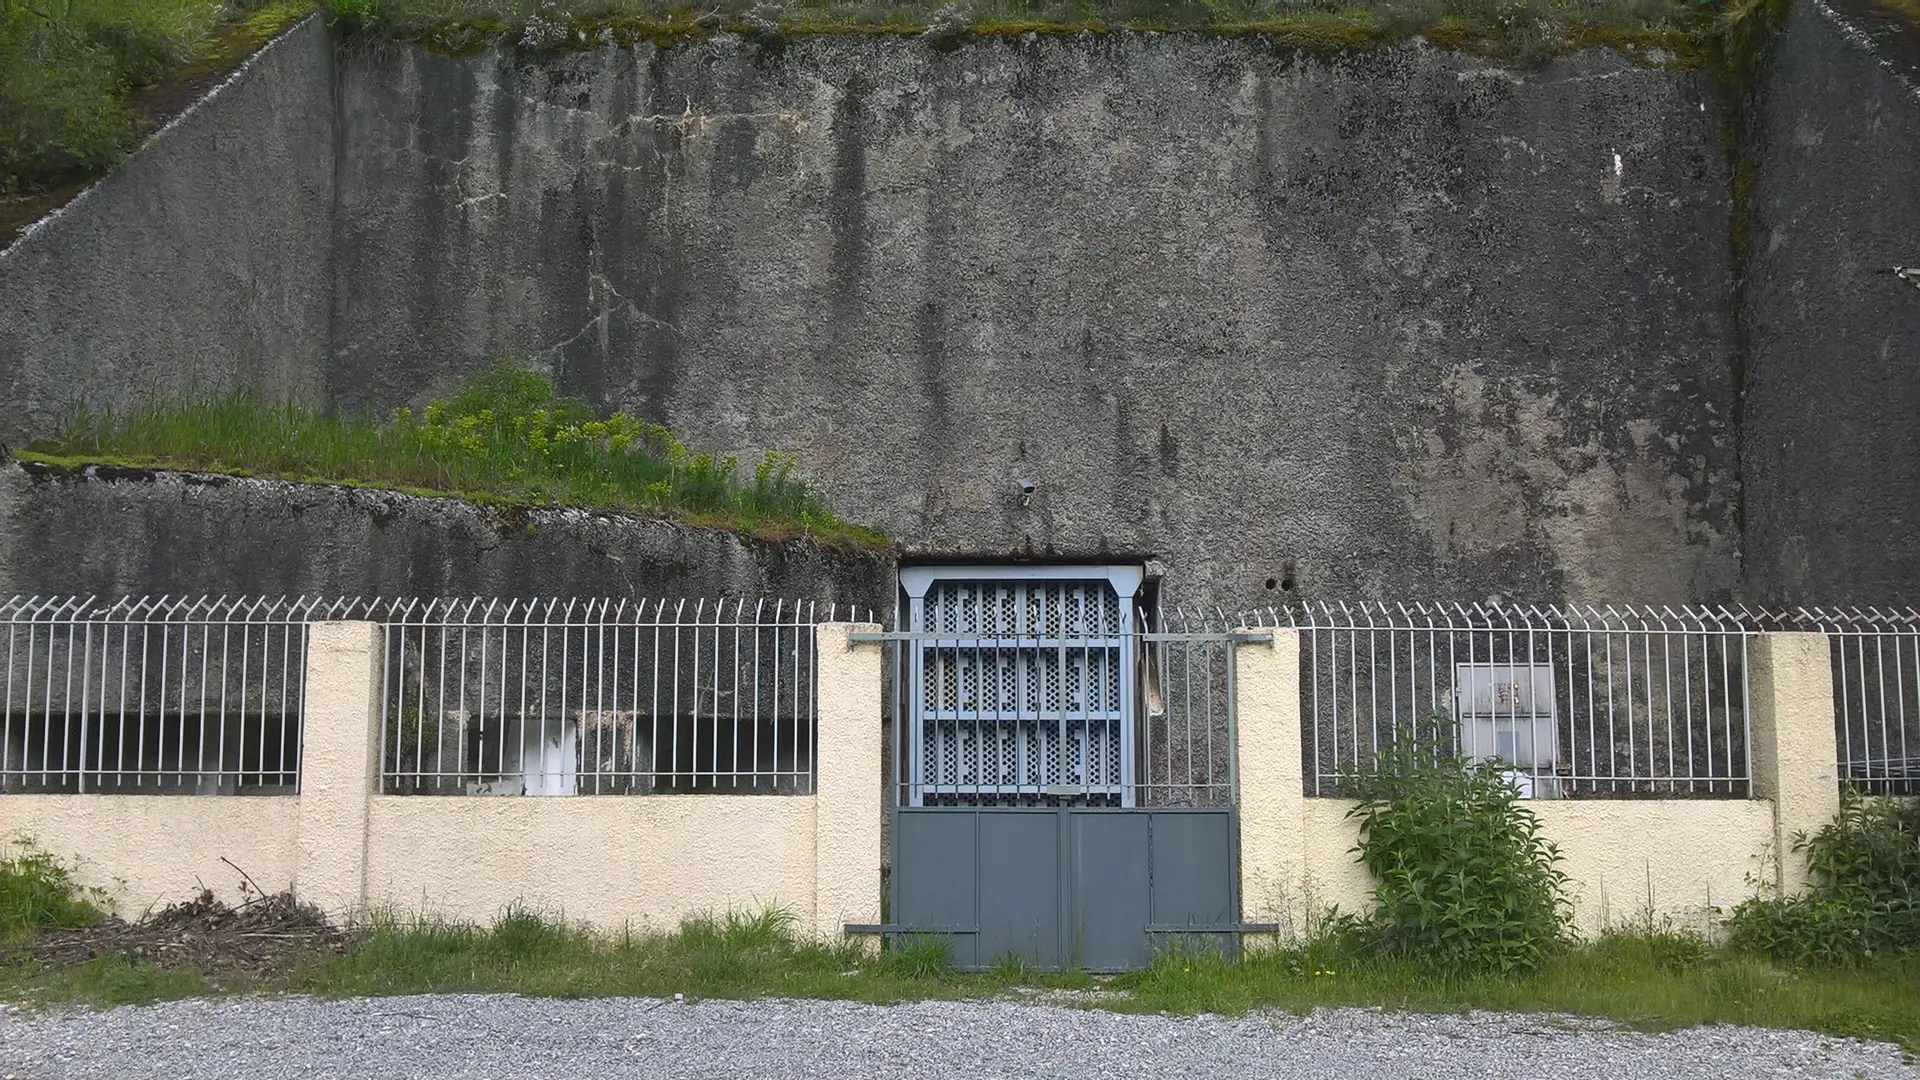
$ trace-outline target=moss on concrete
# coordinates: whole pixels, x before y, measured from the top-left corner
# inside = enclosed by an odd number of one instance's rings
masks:
[[[1595,47],[1613,48],[1646,63],[1691,65],[1720,25],[1695,7],[1657,2],[1639,7],[1565,7],[1543,0],[1490,5],[1472,0],[1360,0],[1316,6],[1251,2],[1233,6],[1198,6],[1158,0],[1122,5],[1116,2],[1056,9],[1037,4],[1012,14],[999,7],[970,14],[957,7],[904,3],[880,9],[848,5],[745,6],[743,0],[730,0],[702,10],[666,2],[625,4],[543,3],[537,8],[510,0],[474,0],[463,7],[415,6],[410,0],[329,0],[337,27],[407,40],[444,55],[464,57],[496,44],[534,53],[582,51],[608,46],[674,46],[729,33],[769,43],[788,36],[839,35],[917,38],[944,52],[972,41],[1029,35],[1062,36],[1123,32],[1262,37],[1278,46],[1320,53],[1392,47],[1420,37],[1435,46],[1523,64]]]

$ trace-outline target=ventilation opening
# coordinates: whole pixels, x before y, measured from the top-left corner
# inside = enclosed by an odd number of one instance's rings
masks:
[[[902,570],[901,628],[929,636],[913,638],[908,654],[908,745],[903,759],[911,806],[1133,806],[1137,616],[1142,573],[1136,566],[921,567]]]

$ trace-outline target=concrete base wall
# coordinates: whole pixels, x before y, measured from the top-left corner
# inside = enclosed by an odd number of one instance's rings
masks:
[[[815,929],[814,797],[707,796],[451,798],[376,797],[372,802],[367,850],[367,902],[371,907],[435,913],[461,919],[487,920],[508,902],[517,902],[609,929],[672,930],[688,915],[779,908],[791,913],[803,934]]]
[[[68,865],[83,884],[104,888],[117,913],[132,919],[149,910],[194,897],[203,886],[229,902],[239,902],[243,871],[264,890],[277,891],[294,887],[298,868],[298,799],[273,797],[191,796],[0,795],[0,840],[27,838]]]
[[[1750,768],[1756,799],[1528,800],[1524,805],[1540,822],[1544,837],[1559,847],[1574,929],[1584,934],[1649,924],[1712,933],[1721,909],[1758,894],[1790,895],[1808,888],[1804,859],[1788,852],[1793,838],[1831,821],[1837,809],[1832,693],[1824,636],[1805,634],[1760,634],[1749,641]],[[1301,698],[1290,677],[1298,653],[1299,631],[1274,630],[1274,643],[1243,644],[1237,648],[1236,733],[1241,791],[1242,911],[1248,921],[1279,922],[1286,934],[1303,934],[1330,906],[1354,914],[1371,909],[1374,879],[1358,859],[1359,821],[1348,816],[1358,803],[1347,799],[1303,798],[1302,755],[1286,738],[1301,730]]]
[[[124,916],[194,896],[203,884],[235,900],[243,870],[264,890],[288,889],[342,919],[381,910],[485,921],[516,902],[607,930],[670,931],[688,916],[780,909],[792,916],[796,932],[838,940],[845,922],[874,923],[880,918],[880,827],[875,779],[881,774],[879,645],[850,643],[848,624],[825,624],[819,630],[819,747],[816,794],[809,796],[378,796],[379,629],[370,623],[319,623],[312,628],[308,656],[301,795],[282,798],[0,795],[0,840],[28,839],[72,866],[83,883],[105,887]]]
[[[1560,847],[1575,930],[1587,935],[1648,924],[1710,933],[1719,921],[1717,912],[1756,894],[1772,872],[1774,808],[1767,800],[1607,801],[1529,802],[1528,807],[1542,823],[1544,837]],[[1332,905],[1354,913],[1370,910],[1373,880],[1353,850],[1359,842],[1358,821],[1347,816],[1356,804],[1345,799],[1307,799],[1303,825],[1307,873],[1296,895],[1283,898],[1296,924]]]

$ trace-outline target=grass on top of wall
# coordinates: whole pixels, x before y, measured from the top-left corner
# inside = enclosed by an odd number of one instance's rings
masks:
[[[1192,30],[1236,35],[1259,34],[1283,43],[1321,50],[1392,44],[1421,34],[1435,44],[1529,63],[1599,44],[1638,53],[1658,47],[1665,62],[1690,62],[1700,42],[1717,34],[1721,19],[1715,0],[896,0],[488,0],[324,0],[337,25],[401,37],[459,55],[501,41],[536,51],[592,48],[604,43],[667,42],[727,30],[767,41],[788,34],[868,32],[924,36],[945,49],[973,36],[1117,30]]]
[[[168,82],[228,70],[292,20],[313,10],[315,0],[0,0],[0,199],[20,199],[96,176],[117,163],[152,126],[197,94],[197,86],[181,86],[181,95],[164,94]]]
[[[490,992],[566,997],[625,996],[747,999],[772,996],[886,1003],[930,999],[983,998],[1048,1001],[1133,1012],[1235,1015],[1258,1009],[1303,1012],[1322,1006],[1367,1006],[1433,1013],[1473,1009],[1591,1015],[1643,1030],[1664,1030],[1706,1023],[1738,1023],[1891,1041],[1920,1052],[1920,959],[1891,960],[1849,969],[1786,966],[1710,948],[1695,936],[1658,931],[1614,934],[1561,950],[1528,976],[1446,977],[1408,961],[1367,957],[1332,939],[1225,960],[1214,954],[1169,950],[1145,970],[1108,979],[1077,972],[1041,973],[1008,958],[984,973],[962,974],[951,970],[944,946],[910,940],[873,957],[851,946],[800,941],[787,917],[771,912],[694,919],[672,934],[599,934],[517,906],[486,926],[451,921],[374,919],[342,954],[319,953],[274,970],[221,970],[157,966],[113,955],[56,971],[17,962],[0,966],[0,998],[22,1003],[106,1006],[230,992],[292,992],[334,996]]]
[[[839,520],[804,481],[792,475],[792,460],[769,452],[746,474],[734,457],[691,452],[666,428],[617,412],[601,417],[580,401],[556,396],[547,377],[502,363],[472,378],[450,397],[382,419],[343,415],[289,403],[268,404],[242,394],[182,404],[150,404],[122,414],[78,412],[55,438],[35,442],[18,454],[22,460],[57,468],[93,464],[176,469],[313,482],[342,482],[487,503],[566,506],[672,516],[690,523],[732,529],[775,540],[805,534],[833,543],[878,544],[880,534]]]

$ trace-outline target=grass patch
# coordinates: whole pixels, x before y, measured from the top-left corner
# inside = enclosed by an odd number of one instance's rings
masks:
[[[1528,62],[1598,44],[1633,53],[1653,46],[1666,49],[1669,60],[1685,60],[1699,40],[1717,31],[1712,6],[1695,0],[1151,0],[808,0],[784,4],[753,0],[410,0],[325,0],[337,25],[412,40],[459,55],[498,41],[533,51],[579,49],[648,40],[663,44],[726,30],[765,40],[789,34],[872,32],[923,35],[945,48],[973,36],[1118,30],[1192,30],[1236,35],[1255,34],[1308,49],[1329,50],[1392,44],[1423,33],[1437,44]]]
[[[514,906],[486,925],[444,920],[380,918],[363,927],[344,954],[317,953],[277,971],[212,975],[190,967],[162,969],[114,955],[56,971],[18,965],[0,967],[0,998],[29,1003],[107,1006],[230,992],[290,992],[334,996],[493,992],[562,997],[635,996],[699,999],[808,998],[888,1003],[934,999],[1035,997],[1072,989],[1074,1004],[1136,1012],[1240,1014],[1257,1008],[1301,1012],[1324,1006],[1366,1006],[1433,1013],[1481,1009],[1602,1016],[1641,1030],[1666,1030],[1711,1022],[1800,1029],[1893,1042],[1920,1052],[1920,962],[1906,958],[1845,969],[1797,967],[1711,948],[1692,935],[1667,933],[1614,934],[1557,951],[1530,975],[1442,976],[1410,959],[1379,957],[1330,937],[1304,946],[1255,952],[1237,962],[1207,952],[1169,950],[1144,970],[1102,981],[1079,972],[1043,973],[1008,957],[984,973],[954,973],[944,946],[924,939],[899,942],[876,956],[852,946],[802,941],[781,912],[740,913],[691,920],[673,934],[600,934],[532,909]]]
[[[1374,1006],[1414,1011],[1449,1012],[1469,1009],[1561,1013],[1606,1017],[1638,1029],[1661,1030],[1714,1022],[1800,1029],[1895,1042],[1920,1051],[1920,963],[1896,961],[1850,970],[1784,966],[1761,958],[1713,949],[1689,934],[1622,933],[1559,950],[1531,974],[1444,976],[1414,961],[1351,950],[1331,940],[1300,948],[1259,952],[1236,964],[1211,956],[1168,954],[1146,969],[1117,979],[1113,985],[1134,991],[1124,1007],[1183,1014],[1234,1013],[1257,1007],[1302,1011],[1321,1006]]]
[[[359,483],[424,494],[525,505],[555,505],[658,514],[776,539],[805,534],[838,543],[882,544],[880,534],[839,520],[791,470],[791,460],[769,453],[746,475],[734,457],[692,453],[666,429],[619,412],[600,417],[580,401],[555,396],[549,379],[503,363],[475,377],[450,398],[431,402],[418,413],[405,408],[386,419],[349,416],[237,395],[185,404],[152,404],[124,414],[77,413],[56,437],[34,443],[19,454],[21,460],[58,468],[90,463],[177,469],[306,481]]]

